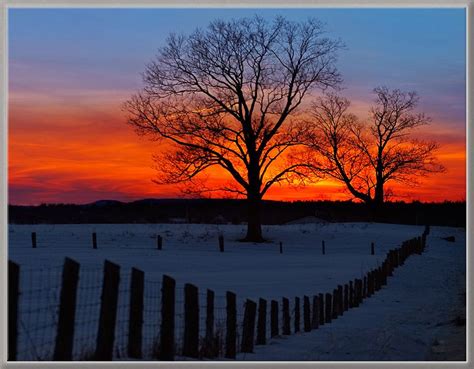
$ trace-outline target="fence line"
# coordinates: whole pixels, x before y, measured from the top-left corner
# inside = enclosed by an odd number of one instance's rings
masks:
[[[333,290],[293,298],[267,299],[261,297],[254,300],[238,298],[231,290],[220,296],[191,284],[177,288],[175,280],[165,274],[161,281],[148,280],[143,271],[136,268],[124,271],[117,265],[106,260],[102,269],[82,267],[74,260],[66,258],[63,266],[29,270],[30,289],[23,288],[25,271],[17,264],[9,260],[9,315],[8,334],[9,360],[108,360],[124,358],[164,360],[170,361],[182,357],[235,359],[237,354],[254,352],[255,345],[266,345],[271,338],[301,332],[309,332],[340,317],[349,309],[357,307],[388,283],[388,277],[413,254],[423,254],[430,229],[427,225],[422,236],[405,241],[397,248],[390,250],[379,266],[368,271],[360,278],[335,286]]]

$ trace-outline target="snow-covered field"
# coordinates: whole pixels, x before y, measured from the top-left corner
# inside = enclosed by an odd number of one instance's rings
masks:
[[[78,225],[10,225],[9,230],[9,258],[22,266],[22,289],[45,290],[39,285],[46,275],[52,287],[48,297],[26,293],[22,298],[30,298],[30,304],[45,298],[39,310],[49,311],[57,299],[59,278],[64,257],[70,257],[81,263],[77,333],[81,347],[75,347],[75,357],[82,357],[93,349],[96,324],[88,317],[95,314],[100,293],[101,268],[105,258],[121,266],[122,279],[118,323],[117,356],[123,356],[121,330],[126,329],[126,311],[120,307],[126,305],[129,269],[133,266],[143,270],[146,276],[145,301],[145,330],[145,350],[151,350],[154,332],[158,326],[159,283],[164,273],[176,278],[179,304],[183,283],[192,283],[199,287],[202,295],[207,287],[216,291],[218,319],[225,291],[237,293],[240,305],[245,298],[279,299],[328,292],[338,285],[360,277],[383,260],[387,251],[398,246],[405,240],[422,235],[423,226],[356,223],[310,224],[275,226],[264,226],[264,234],[270,241],[263,244],[244,244],[236,241],[245,235],[245,226],[223,225],[172,224]],[[239,355],[240,360],[422,360],[433,341],[459,306],[457,295],[463,291],[465,274],[465,230],[433,226],[424,255],[410,257],[406,264],[397,270],[384,289],[334,322],[315,331],[271,340],[268,345],[257,347],[255,354]],[[39,329],[20,339],[20,349],[26,359],[34,359],[43,355],[38,352],[50,353],[46,347],[54,337],[54,331],[45,333]],[[32,306],[22,317],[25,329],[36,323],[29,320],[33,310]],[[218,234],[224,234],[225,252],[219,253]],[[163,251],[156,250],[156,237],[159,233],[163,238]],[[91,232],[97,232],[98,250],[92,249]],[[36,232],[38,247],[31,249],[31,232]],[[451,235],[456,237],[456,243],[449,243],[439,238]],[[370,242],[375,242],[375,255],[370,255]],[[326,256],[321,253],[322,239],[326,246]],[[280,240],[283,244],[283,254],[278,253]],[[90,302],[81,305],[81,300]]]

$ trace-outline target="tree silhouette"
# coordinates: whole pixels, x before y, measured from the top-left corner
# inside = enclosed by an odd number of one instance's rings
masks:
[[[302,180],[307,177],[308,163],[289,155],[292,149],[301,144],[307,134],[307,127],[293,119],[306,94],[314,88],[324,89],[336,86],[341,79],[335,66],[336,54],[341,45],[339,41],[325,37],[322,24],[314,19],[297,23],[279,17],[270,22],[258,17],[226,21],[216,20],[205,29],[199,29],[187,36],[171,34],[167,40],[166,46],[160,49],[155,60],[148,64],[143,76],[145,87],[125,104],[129,122],[139,134],[149,135],[155,139],[164,139],[173,144],[169,151],[156,157],[159,175],[156,183],[190,183],[209,168],[219,166],[233,177],[233,185],[215,189],[226,190],[246,197],[248,201],[248,225],[246,241],[263,242],[260,217],[261,200],[271,186],[282,181]]]
[[[327,94],[313,102],[311,124],[313,132],[308,145],[317,153],[316,166],[326,175],[343,183],[352,195],[368,204],[377,213],[387,196],[385,186],[388,181],[402,182],[410,186],[418,184],[418,177],[445,170],[433,153],[439,148],[437,142],[420,140],[412,137],[413,129],[430,123],[430,119],[423,114],[414,112],[419,99],[415,92],[403,92],[399,90],[390,90],[385,87],[374,88],[376,99],[369,113],[369,119],[364,122],[359,121],[356,116],[348,112],[350,101],[335,94]]]

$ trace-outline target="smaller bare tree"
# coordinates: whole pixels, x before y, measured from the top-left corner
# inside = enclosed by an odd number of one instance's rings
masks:
[[[317,167],[326,175],[343,183],[352,195],[370,205],[373,210],[377,211],[386,199],[387,191],[384,186],[391,181],[405,183],[410,186],[418,184],[418,177],[445,170],[434,155],[439,145],[432,141],[423,141],[412,137],[413,129],[430,123],[430,119],[423,114],[414,112],[419,100],[416,92],[403,92],[399,90],[390,90],[384,86],[373,89],[376,96],[375,103],[369,113],[369,120],[363,123],[348,111],[350,104],[349,100],[335,94],[327,94],[315,101],[312,106],[312,119],[310,123],[313,131],[309,146],[316,155]]]

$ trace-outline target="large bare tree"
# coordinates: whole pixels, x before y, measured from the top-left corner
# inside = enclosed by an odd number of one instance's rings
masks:
[[[288,160],[290,149],[301,144],[307,132],[306,126],[292,119],[307,93],[314,89],[334,88],[340,81],[340,76],[335,66],[336,54],[341,45],[339,41],[326,37],[321,23],[313,18],[303,22],[292,22],[280,17],[270,21],[257,17],[226,21],[218,20],[210,23],[206,29],[199,29],[189,35],[170,35],[164,47],[160,49],[155,60],[148,64],[143,76],[145,87],[125,104],[129,122],[139,133],[166,140],[172,144],[168,152],[157,157],[159,172],[158,183],[179,183],[192,181],[201,173],[212,167],[220,166],[232,177],[235,185],[224,188],[246,197],[248,204],[248,225],[246,241],[263,242],[260,215],[261,200],[273,184],[304,177],[308,166],[304,161]]]
[[[430,123],[430,119],[423,114],[414,112],[419,100],[416,92],[404,92],[396,89],[390,90],[384,86],[373,89],[376,96],[367,121],[359,121],[356,116],[349,112],[350,101],[336,94],[327,94],[313,102],[311,125],[313,132],[310,139],[310,146],[316,153],[316,167],[330,177],[343,183],[352,195],[368,204],[377,213],[387,196],[385,185],[390,181],[402,182],[409,186],[417,185],[419,177],[445,170],[434,155],[439,145],[432,141],[425,141],[413,138],[413,129]]]

